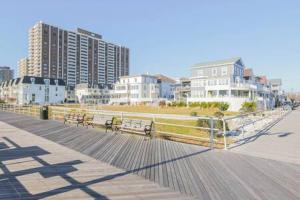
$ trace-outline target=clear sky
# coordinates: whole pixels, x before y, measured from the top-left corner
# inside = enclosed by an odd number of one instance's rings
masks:
[[[271,78],[282,78],[286,90],[300,91],[300,0],[188,0],[42,0],[0,0],[0,65],[7,65],[16,69],[18,59],[28,55],[28,29],[40,20],[53,25],[72,30],[80,27],[103,35],[104,40],[130,47],[131,52],[130,59],[131,74],[148,73],[160,73],[176,77],[189,76],[189,67],[195,63],[240,56],[247,66],[253,68],[256,75],[266,75]]]

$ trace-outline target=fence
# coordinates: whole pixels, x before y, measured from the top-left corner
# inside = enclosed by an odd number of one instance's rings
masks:
[[[99,110],[88,108],[70,108],[63,106],[49,106],[49,119],[58,120],[63,120],[65,115],[68,113],[75,113],[91,115],[108,115],[116,117],[119,121],[125,118],[142,119],[148,119],[154,121],[154,136],[177,141],[201,145],[210,147],[211,149],[216,148],[222,148],[227,149],[227,146],[242,139],[250,134],[255,134],[257,129],[262,129],[284,116],[288,112],[281,108],[275,110],[243,114],[235,116],[219,118],[213,117],[199,117],[178,115],[166,114],[135,113],[133,112],[121,112],[115,111]],[[40,106],[22,106],[5,104],[1,104],[0,108],[2,111],[13,112],[28,115],[35,116],[39,115]]]
[[[164,114],[137,113],[131,112],[121,112],[115,111],[99,110],[87,108],[70,108],[59,106],[50,106],[50,118],[56,120],[62,120],[64,116],[68,113],[84,113],[88,115],[108,115],[116,117],[118,120],[122,120],[126,118],[139,119],[145,119],[152,120],[154,125],[154,136],[172,140],[195,144],[199,144],[213,148],[215,147],[219,148],[223,148],[223,142],[220,141],[220,137],[216,137],[216,133],[220,132],[220,130],[214,127],[215,122],[220,119],[209,117],[198,117],[178,115]],[[211,127],[205,127],[197,126],[197,120],[208,120]]]
[[[23,106],[7,104],[0,104],[0,109],[1,111],[12,112],[26,115],[35,116],[39,116],[40,110],[40,106],[36,105],[37,106]]]
[[[250,137],[264,130],[265,130],[277,122],[290,112],[292,110],[280,107],[276,109],[267,111],[263,111],[248,113],[230,117],[225,117],[222,119],[223,123],[224,146],[224,149],[227,149],[226,138],[230,137],[235,143],[245,139],[246,137]],[[229,127],[229,130],[225,129],[226,123]]]

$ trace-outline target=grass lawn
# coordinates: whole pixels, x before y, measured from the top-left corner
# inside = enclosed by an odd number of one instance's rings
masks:
[[[197,120],[184,120],[166,119],[156,118],[155,121],[161,123],[167,123],[172,125],[168,125],[156,124],[155,127],[156,131],[160,131],[170,133],[179,134],[176,136],[171,136],[167,134],[156,134],[160,137],[172,140],[202,145],[207,146],[210,144],[205,140],[200,140],[187,139],[183,136],[192,136],[202,138],[209,138],[209,131],[201,129],[190,127],[179,127],[173,125],[179,125],[192,126],[197,127]],[[96,109],[99,110],[105,110],[129,112],[161,114],[167,114],[190,115],[191,112],[197,112],[198,116],[212,116],[215,112],[220,111],[216,108],[211,108],[203,109],[199,108],[177,107],[164,107],[144,106],[138,105],[140,106],[127,106],[105,105],[103,106],[97,106]],[[70,104],[66,107],[73,108],[80,108],[81,112],[83,113],[87,111],[87,108],[79,105]],[[149,118],[142,117],[127,117],[125,118],[144,119],[153,120],[150,116]],[[223,143],[223,137],[214,137],[218,142]],[[237,113],[231,112],[225,112],[225,115],[233,115]],[[182,135],[182,138],[177,136]],[[119,117],[116,118],[120,119]]]
[[[139,112],[143,113],[164,114],[171,114],[186,115],[190,115],[192,111],[193,112],[197,112],[198,116],[211,116],[216,112],[220,110],[217,108],[205,108],[205,109],[197,107],[192,108],[190,107],[165,107],[153,106],[137,105],[133,106],[125,105],[101,105],[93,107],[91,107],[100,110],[104,110],[126,112]],[[65,104],[64,106],[68,107],[69,108],[84,108],[78,104]],[[225,111],[224,114],[227,115],[234,115],[238,114],[237,112],[233,112]]]

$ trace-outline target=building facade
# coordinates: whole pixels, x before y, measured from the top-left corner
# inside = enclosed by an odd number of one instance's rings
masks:
[[[29,104],[46,104],[59,103],[63,103],[65,98],[65,83],[62,79],[58,79],[46,78],[29,76],[21,77],[7,81],[1,83],[0,88],[0,99],[8,103],[24,105]]]
[[[184,102],[186,103],[188,98],[190,98],[191,94],[191,80],[189,78],[183,77],[178,79],[177,79],[175,84],[173,84],[172,90],[174,98],[173,100],[177,102]]]
[[[37,22],[29,31],[29,57],[28,74],[34,76],[63,79],[67,85],[74,86],[77,84],[86,83],[91,86],[100,84],[101,85],[107,85],[115,83],[119,77],[129,75],[129,49],[123,46],[116,45],[103,40],[101,35],[78,28],[77,31],[70,31],[46,24],[42,22]]]
[[[18,63],[18,77],[20,77],[27,76],[28,74],[28,68],[29,62],[28,58],[23,58],[19,60]]]
[[[111,94],[110,104],[129,104],[152,103],[157,103],[162,100],[173,99],[172,86],[175,81],[168,77],[161,75],[155,75],[141,74],[143,75],[130,76],[126,76],[120,77],[120,80],[114,84],[114,88]]]
[[[77,84],[75,88],[76,101],[80,103],[81,104],[108,104],[110,100],[111,90],[113,88],[108,88],[107,86],[103,87],[89,87],[88,84],[84,84]]]
[[[187,101],[190,102],[210,102],[214,101],[221,102],[226,102],[230,104],[229,110],[234,111],[238,111],[243,103],[247,101],[256,101],[259,108],[267,109],[273,106],[272,100],[269,87],[258,82],[255,78],[251,69],[247,69],[241,59],[242,58],[234,58],[232,59],[197,64],[192,67],[191,83],[191,95]]]
[[[4,66],[0,66],[0,83],[4,81],[7,81],[13,79],[14,73],[15,72],[11,69],[9,68],[11,67]]]

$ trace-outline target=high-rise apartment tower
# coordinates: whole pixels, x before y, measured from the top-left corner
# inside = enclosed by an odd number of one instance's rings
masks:
[[[74,86],[81,83],[87,83],[91,86],[100,85],[107,85],[115,83],[121,75],[122,76],[129,75],[129,49],[125,47],[106,42],[103,40],[101,35],[78,28],[77,31],[69,31],[41,22],[37,22],[29,31],[29,54],[28,75],[55,78],[61,78],[70,86]]]

